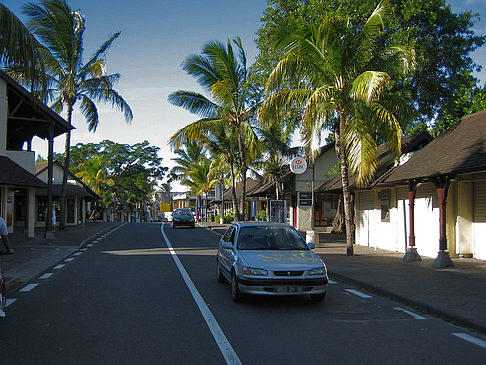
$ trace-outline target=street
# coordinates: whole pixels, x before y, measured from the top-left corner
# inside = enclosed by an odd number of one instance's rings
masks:
[[[342,364],[442,364],[477,363],[486,353],[483,342],[469,343],[465,330],[434,318],[423,316],[393,302],[332,281],[324,303],[316,303],[305,297],[253,297],[237,304],[232,302],[229,283],[217,283],[215,255],[219,235],[202,227],[173,229],[169,224],[131,224],[120,226],[48,270],[24,288],[9,294],[8,317],[0,322],[0,364],[226,364],[302,364],[319,363]]]

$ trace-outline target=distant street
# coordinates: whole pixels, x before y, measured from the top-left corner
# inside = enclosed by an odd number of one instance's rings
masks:
[[[286,364],[455,364],[476,363],[486,355],[486,349],[453,335],[464,330],[436,319],[422,316],[386,299],[370,295],[332,281],[324,303],[315,303],[305,297],[289,298],[249,298],[243,303],[232,303],[229,284],[217,283],[215,272],[215,249],[220,235],[205,229],[173,228],[168,224],[131,224],[124,225],[46,272],[23,291],[9,293],[9,297],[17,300],[8,306],[8,319],[0,321],[0,365],[37,364]]]

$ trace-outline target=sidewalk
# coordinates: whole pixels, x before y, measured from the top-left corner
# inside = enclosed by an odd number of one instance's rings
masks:
[[[486,261],[474,259],[464,259],[452,258],[455,268],[441,269],[436,269],[431,266],[435,258],[424,258],[419,262],[402,262],[403,254],[355,245],[354,250],[354,256],[347,256],[345,241],[328,234],[320,234],[320,245],[314,251],[323,258],[327,266],[330,279],[346,283],[373,294],[384,296],[410,307],[422,313],[429,314],[481,333],[486,334]],[[228,226],[202,222],[201,225],[220,233],[224,233]]]
[[[15,251],[15,255],[2,255],[0,258],[2,265],[7,289],[15,289],[31,280],[50,267],[68,256],[89,241],[120,224],[112,222],[89,222],[84,226],[67,226],[65,230],[61,231],[56,231],[54,239],[44,239],[44,229],[35,230],[35,238],[27,238],[24,234],[16,233],[8,235],[12,247]]]

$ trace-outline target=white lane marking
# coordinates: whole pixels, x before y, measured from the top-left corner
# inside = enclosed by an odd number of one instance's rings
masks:
[[[91,243],[86,246],[88,247],[92,247],[93,245],[93,243]]]
[[[366,299],[372,298],[373,297],[369,295],[361,292],[357,290],[353,289],[344,289],[348,292],[355,295],[360,297]]]
[[[12,299],[7,298],[6,303],[6,307],[7,307],[11,304],[15,302],[17,300],[16,298],[12,298]]]
[[[87,251],[87,248],[83,248],[78,251],[80,251],[85,252],[83,251]]]
[[[78,256],[82,254],[82,252],[76,252],[72,255],[74,256]]]
[[[92,241],[92,244],[98,243],[99,242],[98,238],[97,240]]]
[[[395,310],[404,312],[405,313],[418,320],[426,320],[427,318],[425,317],[400,307],[394,307]]]
[[[28,292],[35,288],[37,285],[38,287],[38,283],[33,283],[35,284],[29,284],[20,290],[20,292]]]
[[[53,268],[54,270],[58,270],[64,267],[66,265],[62,264],[59,264],[54,267]]]
[[[43,275],[38,278],[40,279],[47,279],[51,277],[54,273],[47,273],[43,274]]]
[[[241,365],[241,362],[213,315],[204,301],[178,257],[164,231],[164,223],[161,226],[161,233],[164,239],[173,259],[181,274],[202,315],[208,326],[227,364],[232,365]]]
[[[453,333],[453,335],[458,337],[464,340],[469,342],[486,349],[486,341],[482,340],[478,338],[465,333]]]
[[[338,284],[336,282],[332,280],[328,280],[328,284],[334,285],[332,284]]]
[[[74,258],[68,258],[63,261],[68,262],[75,260],[74,259]]]

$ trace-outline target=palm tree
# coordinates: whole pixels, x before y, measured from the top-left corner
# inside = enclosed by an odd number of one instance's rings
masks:
[[[107,170],[107,160],[103,155],[96,154],[89,159],[82,162],[79,166],[79,171],[75,175],[79,178],[98,195],[102,194],[108,187],[112,187],[115,183],[113,179],[109,174]]]
[[[127,124],[134,118],[129,106],[122,97],[112,86],[121,78],[119,74],[106,75],[105,55],[113,42],[121,33],[116,33],[105,42],[101,46],[87,62],[83,64],[83,39],[85,28],[85,21],[81,11],[73,11],[65,0],[42,0],[40,4],[30,3],[24,7],[24,11],[30,18],[28,26],[39,40],[48,52],[43,52],[43,59],[49,73],[52,87],[50,94],[54,100],[53,109],[59,114],[65,107],[67,111],[67,122],[71,125],[73,108],[78,99],[80,103],[80,109],[87,121],[90,131],[95,131],[99,124],[99,117],[96,102],[107,102],[123,112]],[[70,131],[66,133],[64,173],[61,194],[61,215],[60,228],[63,228],[65,212],[65,198],[67,178],[69,167],[69,158],[71,133]]]
[[[202,129],[211,129],[203,125],[220,121],[224,122],[234,129],[236,136],[242,182],[242,191],[240,203],[240,211],[243,215],[246,191],[246,175],[248,168],[248,156],[251,151],[251,147],[256,139],[251,123],[254,117],[256,106],[252,104],[250,93],[251,85],[249,81],[250,71],[246,63],[246,55],[239,38],[233,41],[237,48],[238,54],[233,50],[232,43],[228,40],[227,45],[216,41],[211,41],[204,45],[202,55],[193,55],[188,57],[183,64],[183,69],[198,80],[199,84],[212,95],[210,99],[201,94],[196,92],[180,90],[169,95],[169,103],[185,108],[203,118],[191,124],[185,131],[189,140],[201,134]],[[239,219],[235,210],[235,220]]]
[[[22,73],[28,81],[32,91],[40,87],[45,91],[47,87],[47,80],[45,76],[45,68],[41,57],[42,47],[41,45],[25,25],[4,5],[0,3],[0,66],[8,71],[16,70]]]
[[[198,165],[200,161],[205,155],[206,151],[202,145],[193,140],[186,143],[184,149],[179,147],[174,151],[179,157],[172,159],[176,164],[171,170],[171,176],[168,182],[177,181],[181,181],[189,177],[194,168]]]
[[[289,163],[292,158],[298,155],[301,151],[301,147],[290,147],[293,132],[293,128],[287,128],[283,120],[277,121],[264,121],[261,127],[257,129],[258,133],[261,137],[262,155],[259,159],[253,162],[252,167],[262,172],[263,178],[270,180],[275,184],[276,199],[279,200],[282,194],[282,179],[286,171],[284,167]]]
[[[214,170],[225,165],[229,168],[231,182],[231,194],[235,219],[238,220],[239,214],[236,192],[236,183],[238,174],[238,170],[236,166],[238,161],[237,134],[233,128],[221,118],[216,117],[213,119],[203,119],[195,122],[179,130],[171,137],[170,142],[172,145],[172,149],[177,151],[182,144],[193,144],[204,146],[209,152],[213,159]]]
[[[309,156],[314,137],[319,136],[323,127],[329,127],[334,134],[336,151],[339,160],[344,203],[347,249],[347,255],[353,255],[354,234],[353,211],[348,177],[350,171],[357,174],[358,185],[365,185],[375,171],[378,157],[376,153],[379,136],[385,140],[394,154],[399,156],[402,129],[400,125],[406,104],[403,98],[391,92],[392,80],[402,77],[412,70],[415,63],[414,50],[398,45],[382,46],[379,42],[379,36],[384,29],[384,21],[390,0],[382,0],[362,27],[352,25],[349,19],[341,16],[330,16],[325,18],[319,27],[309,25],[280,41],[278,45],[284,49],[285,55],[272,72],[266,86],[267,92],[276,91],[267,98],[262,107],[262,116],[276,116],[279,110],[294,106],[302,109],[301,133],[307,145]],[[289,81],[293,87],[285,88]]]

